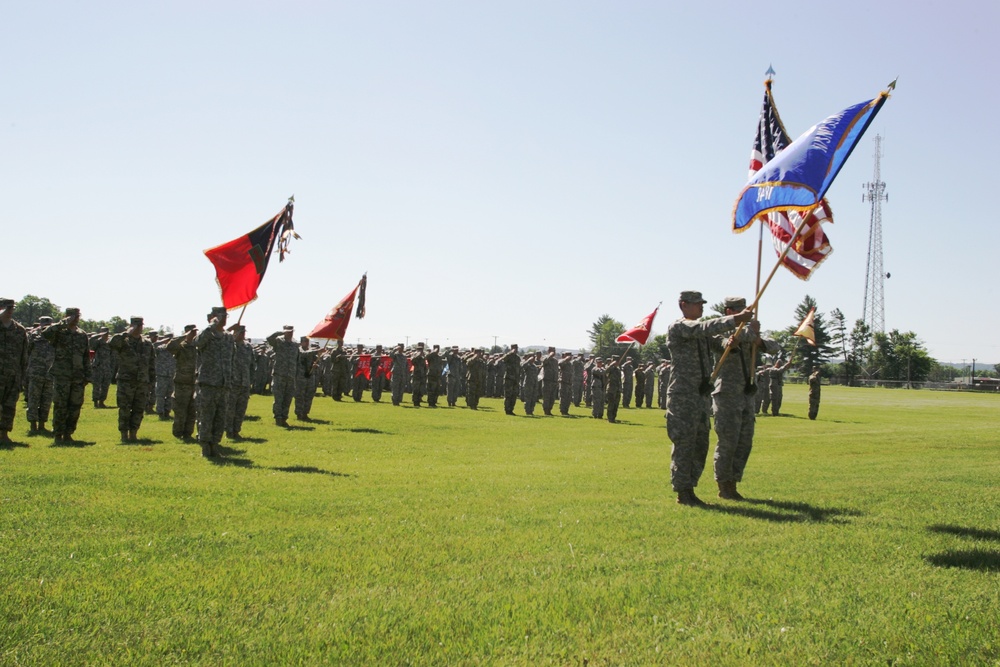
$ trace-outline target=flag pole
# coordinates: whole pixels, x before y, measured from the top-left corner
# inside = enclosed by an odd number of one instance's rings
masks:
[[[749,309],[756,313],[759,302],[770,283],[777,270],[781,265],[795,242],[799,237],[805,226],[807,220],[812,211],[819,206],[820,201],[817,201],[810,210],[805,213],[772,269],[762,287],[759,288],[754,300]],[[712,382],[716,379],[720,371],[722,365],[732,348],[731,346],[727,346],[716,365],[711,377]],[[745,325],[745,323],[741,323],[737,328],[733,336],[734,337],[738,335]]]
[[[762,246],[764,221],[760,220],[759,231],[756,274],[755,293],[760,293],[760,284],[762,264]],[[757,341],[756,338],[752,346],[751,363],[751,376],[749,380],[752,384],[755,380],[757,371]],[[764,84],[767,93],[770,98],[771,85],[773,81],[773,68],[769,65],[767,77]],[[759,312],[756,312],[757,317],[759,320]],[[772,109],[774,108],[772,100]]]
[[[244,304],[241,310],[240,314],[236,323],[236,325],[240,325],[242,318],[248,304]]]
[[[623,360],[627,354],[631,351],[632,347],[635,343],[633,339],[629,344],[625,351],[619,358],[617,362],[620,367]]]

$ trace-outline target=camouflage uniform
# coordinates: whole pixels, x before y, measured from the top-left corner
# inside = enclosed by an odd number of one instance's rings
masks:
[[[175,356],[174,393],[173,408],[174,416],[172,430],[173,436],[180,439],[193,438],[196,417],[195,392],[195,379],[197,360],[197,351],[193,342],[188,342],[183,336],[171,340],[167,346],[168,351]],[[194,330],[194,325],[188,325],[185,331]]]
[[[285,340],[283,331],[292,331],[291,327],[287,327],[282,331],[274,332],[267,339],[268,344],[274,352],[274,362],[271,380],[271,389],[273,397],[273,415],[278,425],[287,425],[288,414],[295,392],[295,383],[298,366],[300,343],[294,340]],[[334,395],[338,401],[341,394]]]
[[[328,393],[336,401],[340,401],[343,395],[348,393],[349,383],[346,381],[349,374],[346,354],[342,346],[342,341],[338,341],[337,346],[329,350],[325,354],[328,360],[329,388]]]
[[[817,416],[820,402],[821,384],[821,377],[818,370],[814,370],[808,379],[809,389],[808,395],[809,401],[809,410],[808,415],[810,420],[815,420]]]
[[[658,408],[665,410],[666,408],[666,399],[667,387],[669,383],[670,373],[670,365],[667,361],[663,361],[657,369],[658,383]]]
[[[359,373],[359,368],[362,362],[361,358],[364,354],[364,350],[363,346],[359,344],[354,354],[352,368],[352,399],[356,402],[361,402],[363,399],[363,394],[368,385],[369,381],[363,371]],[[369,374],[370,372],[370,357],[369,359]]]
[[[385,388],[385,384],[386,380],[384,374],[381,370],[383,356],[383,352],[380,344],[376,349],[372,356],[370,364],[371,384],[371,397],[373,402],[380,402],[382,394]]]
[[[417,351],[411,358],[411,362],[413,366],[411,378],[412,397],[413,405],[419,407],[426,392],[427,378],[427,362],[423,351],[423,347],[418,347]]]
[[[645,395],[646,373],[645,367],[640,364],[634,371],[635,384],[634,388],[635,402],[635,408],[643,408],[643,400]]]
[[[460,393],[461,383],[464,372],[464,363],[456,348],[454,348],[445,355],[445,359],[448,368],[447,375],[447,402],[449,406],[455,407]]]
[[[521,364],[521,374],[524,378],[523,385],[523,401],[525,414],[532,415],[539,396],[539,373],[540,367],[536,362],[534,357],[527,357]]]
[[[118,406],[118,426],[124,441],[130,441],[136,437],[136,431],[140,428],[148,400],[150,383],[155,376],[155,356],[152,344],[141,336],[135,337],[126,332],[113,335],[108,346],[118,354],[119,364],[116,401]],[[133,320],[132,326],[138,326],[141,332],[142,320]]]
[[[768,369],[767,375],[769,382],[771,412],[773,416],[778,416],[781,408],[783,397],[784,372],[790,367],[791,359],[783,365],[776,365]]]
[[[294,407],[297,418],[304,421],[309,419],[312,404],[316,394],[318,377],[315,371],[315,363],[320,353],[319,349],[303,349],[300,345],[296,369]]]
[[[93,352],[92,365],[92,399],[96,407],[107,407],[103,404],[106,400],[113,375],[112,358],[112,352],[108,344],[108,340],[103,337],[107,334],[106,330],[92,336],[89,341],[90,348]]]
[[[27,419],[35,431],[45,431],[45,424],[48,420],[53,397],[53,379],[51,371],[55,356],[55,351],[51,344],[41,336],[40,329],[28,333],[28,356],[27,375],[28,379],[27,402]]]
[[[176,368],[176,358],[166,349],[170,339],[159,341],[154,347],[155,353],[155,410],[162,420],[169,419],[172,408],[172,398],[174,391],[174,376]]]
[[[507,415],[513,415],[519,390],[521,361],[518,352],[517,347],[513,346],[502,358],[503,378],[504,408]]]
[[[572,398],[572,402],[574,406],[579,407],[584,395],[584,363],[581,355],[577,355],[573,359],[572,365],[573,373]]]
[[[607,418],[610,423],[616,423],[618,410],[621,400],[623,373],[616,360],[611,362],[606,370],[606,378],[605,393],[607,409]]]
[[[226,415],[226,434],[231,439],[240,438],[242,426],[247,410],[253,375],[253,347],[245,340],[240,342],[234,339],[234,350],[229,387],[229,391]]]
[[[622,406],[626,408],[631,407],[634,385],[634,366],[631,357],[626,357],[620,369],[623,377],[622,388]]]
[[[235,348],[233,336],[210,325],[200,332],[194,341],[194,346],[198,352],[196,366],[198,414],[197,416],[198,438],[204,457],[214,457],[220,454],[217,448],[225,431],[230,380],[232,376],[232,366]],[[214,309],[210,317],[218,318],[223,323],[226,311],[222,308]]]
[[[770,393],[768,368],[762,368],[757,371],[756,382],[758,389],[755,403],[756,411],[762,414],[767,414],[770,406]]]
[[[735,315],[703,321],[680,319],[670,325],[667,332],[667,343],[672,367],[667,391],[666,418],[668,435],[673,445],[671,456],[671,481],[673,489],[679,493],[693,490],[697,485],[706,463],[709,446],[710,386],[709,381],[712,371],[712,357],[707,340],[709,336],[730,331],[735,327]]]
[[[606,395],[605,396],[606,370],[602,364],[595,363],[589,374],[588,379],[591,388],[592,404],[592,417],[599,419],[603,419],[604,415]]]
[[[398,406],[401,404],[408,377],[408,360],[402,349],[397,346],[397,349],[391,354],[392,362],[390,384],[392,401],[393,405]]]
[[[652,407],[656,385],[657,376],[655,368],[652,362],[648,362],[645,371],[645,407],[650,408]]]
[[[550,350],[542,360],[541,380],[543,413],[548,416],[552,416],[552,410],[554,406],[559,386],[558,382],[559,362],[555,355],[554,350]]]
[[[26,330],[22,325],[12,319],[7,325],[0,324],[0,432],[4,440],[9,440],[8,435],[12,430],[25,371],[28,363],[28,339]],[[13,300],[3,299],[3,307],[14,308]]]
[[[57,440],[71,440],[71,436],[75,432],[84,398],[84,389],[91,376],[88,335],[81,330],[71,330],[65,323],[61,322],[42,329],[42,336],[52,344],[55,350],[55,355],[52,368],[53,382],[53,431]],[[69,316],[72,309],[66,309]]]
[[[472,409],[478,409],[478,404],[487,380],[487,364],[480,354],[475,353],[465,357],[466,373],[466,402],[468,407]]]
[[[570,353],[565,353],[563,357],[558,363],[559,373],[559,383],[560,413],[564,416],[569,415],[569,410],[572,400],[572,359]]]
[[[441,392],[441,388],[443,368],[443,361],[438,346],[434,346],[431,351],[427,356],[427,403],[429,407],[436,407],[438,398]]]

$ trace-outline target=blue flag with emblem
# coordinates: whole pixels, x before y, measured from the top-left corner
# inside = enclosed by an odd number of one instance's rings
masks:
[[[775,211],[808,211],[817,206],[879,110],[889,95],[888,89],[874,99],[854,105],[826,119],[808,130],[755,173],[741,193],[734,206],[733,228],[738,231],[750,225],[760,217]]]

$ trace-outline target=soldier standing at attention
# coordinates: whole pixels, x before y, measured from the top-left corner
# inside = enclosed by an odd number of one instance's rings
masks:
[[[295,392],[295,383],[298,363],[299,349],[299,344],[293,340],[294,326],[286,325],[282,330],[274,332],[266,339],[274,354],[274,363],[272,372],[271,387],[273,398],[273,413],[276,425],[287,427],[288,414]],[[334,393],[335,400],[340,400],[339,386],[338,393]],[[342,341],[339,350],[343,354]]]
[[[363,371],[361,359],[365,352],[364,345],[358,342],[352,366],[352,399],[356,402],[361,402],[363,398],[363,393],[366,387],[368,380]],[[370,374],[370,357],[369,359],[369,376]]]
[[[630,408],[633,394],[634,380],[634,367],[632,358],[627,355],[620,369],[623,377],[622,388],[622,406],[626,408]]]
[[[769,369],[767,375],[769,380],[770,398],[772,415],[778,417],[783,398],[783,392],[784,374],[790,366],[792,361],[790,357],[786,363],[782,364],[780,358],[775,363],[773,367]]]
[[[673,445],[671,456],[671,482],[679,504],[691,506],[705,506],[694,492],[706,463],[709,446],[709,426],[712,362],[708,341],[710,336],[731,331],[738,323],[751,321],[752,311],[745,310],[738,314],[702,321],[704,300],[698,291],[682,291],[678,303],[683,317],[670,324],[667,333],[667,343],[672,365],[667,394],[666,423],[668,435]]]
[[[300,338],[300,346],[298,352],[295,383],[295,394],[294,405],[297,418],[302,421],[309,421],[309,415],[317,387],[317,377],[316,370],[317,362],[320,351],[317,346],[311,348],[309,338],[304,336]]]
[[[146,413],[153,414],[156,412],[156,371],[155,367],[156,361],[156,350],[157,346],[160,342],[158,332],[154,330],[147,333],[147,339],[153,347],[153,352],[154,372],[151,377],[148,386],[146,409]]]
[[[657,367],[658,385],[658,409],[666,410],[666,399],[667,387],[669,383],[670,371],[670,363],[666,360],[661,360],[661,364]]]
[[[755,407],[756,387],[752,361],[754,345],[768,353],[774,353],[780,350],[779,345],[771,340],[764,339],[759,336],[760,322],[754,319],[735,336],[724,339],[716,336],[711,340],[713,349],[718,352],[723,352],[727,346],[730,350],[717,375],[712,396],[715,430],[718,437],[714,457],[714,470],[720,498],[731,500],[744,500],[743,496],[738,492],[737,484],[742,481],[744,472],[752,447],[755,428]],[[732,316],[744,311],[746,307],[745,299],[738,297],[729,297],[724,300],[725,315]]]
[[[167,349],[167,345],[173,337],[169,332],[159,337],[159,341],[153,344],[155,359],[155,409],[161,421],[169,421],[172,408],[174,387],[173,380],[176,368],[176,361],[174,357]]]
[[[17,408],[17,402],[21,392],[22,383],[28,363],[28,337],[25,328],[13,319],[15,300],[7,298],[0,298],[0,442],[11,443],[9,434],[12,430]]]
[[[617,416],[619,405],[621,401],[621,394],[623,374],[617,359],[612,359],[606,370],[606,374],[607,378],[605,387],[605,391],[607,408],[607,417],[609,423],[616,423]]]
[[[42,336],[51,343],[55,351],[55,355],[52,368],[53,382],[53,430],[56,443],[62,442],[69,443],[73,442],[72,435],[75,432],[84,398],[84,386],[90,381],[91,373],[88,335],[78,328],[80,316],[80,308],[66,308],[64,319],[42,330]]]
[[[550,346],[545,357],[542,359],[541,370],[542,405],[543,413],[547,416],[552,416],[552,411],[558,392],[558,385],[559,363],[556,357],[555,347]]]
[[[92,367],[92,397],[95,408],[107,408],[105,404],[112,377],[112,354],[108,344],[110,334],[107,327],[100,327],[97,333],[90,336],[89,346],[93,352]]]
[[[237,440],[241,438],[241,430],[247,409],[253,376],[254,351],[250,343],[246,341],[246,331],[245,326],[238,324],[230,327],[234,343],[234,351],[226,415],[226,432],[228,439]]]
[[[384,354],[382,344],[377,344],[370,363],[371,383],[371,397],[374,403],[380,402],[381,396],[384,390],[385,381],[384,370],[382,366],[382,361]]]
[[[817,416],[820,402],[821,384],[820,370],[816,367],[810,375],[808,380],[809,388],[808,396],[809,400],[809,410],[808,415],[810,420],[815,420]]]
[[[524,379],[523,384],[523,402],[526,415],[533,415],[534,408],[539,396],[539,381],[538,377],[541,365],[541,352],[536,352],[532,355],[525,355],[524,359],[521,364],[521,373]]]
[[[467,371],[466,403],[470,409],[477,410],[479,401],[486,385],[488,369],[481,349],[477,348],[464,358]]]
[[[227,312],[224,307],[214,307],[208,317],[208,326],[195,337],[194,346],[198,352],[196,369],[198,412],[197,418],[198,430],[198,440],[201,446],[203,457],[219,457],[221,453],[218,448],[225,430],[229,383],[231,378],[234,349],[233,337],[225,331]]]
[[[447,365],[447,403],[449,407],[455,407],[460,393],[461,384],[464,364],[460,355],[458,346],[455,344],[445,356],[445,362]]]
[[[573,373],[572,402],[575,407],[579,407],[584,395],[584,364],[582,353],[577,355],[573,359]]]
[[[40,335],[41,329],[52,324],[52,318],[47,316],[39,317],[39,326],[28,332],[27,397],[27,417],[30,429],[29,434],[45,433],[53,397],[53,380],[51,371],[55,355],[54,347]]]
[[[504,354],[501,360],[503,371],[503,381],[504,407],[506,415],[515,415],[514,410],[520,387],[520,377],[521,361],[518,351],[518,344],[512,344],[506,354]]]
[[[640,362],[634,371],[635,385],[635,408],[643,408],[643,401],[645,394],[646,372],[644,367]]]
[[[572,397],[572,353],[568,352],[564,352],[561,359],[558,364],[559,374],[559,384],[560,414],[563,416],[568,416]]]
[[[405,387],[408,377],[408,364],[409,360],[404,352],[404,345],[400,342],[395,348],[391,356],[392,360],[390,384],[392,402],[395,407],[401,405]]]
[[[167,350],[175,356],[174,395],[173,409],[174,415],[172,430],[173,436],[178,439],[187,440],[193,437],[196,415],[195,398],[195,378],[197,358],[197,351],[193,344],[198,332],[195,324],[184,325],[184,335],[173,339],[168,343]]]
[[[343,347],[343,340],[337,340],[335,344],[334,348],[327,350],[324,354],[328,358],[330,379],[329,392],[334,401],[341,401],[343,395],[347,394],[349,385],[347,381],[350,375],[346,353]]]
[[[604,415],[606,395],[605,396],[606,371],[602,358],[598,357],[595,362],[594,366],[589,373],[588,380],[591,389],[592,403],[592,417],[598,419],[603,419]]]
[[[412,365],[412,374],[411,381],[412,399],[414,407],[420,407],[423,397],[426,392],[427,378],[427,364],[426,357],[424,353],[424,343],[418,342],[416,351],[411,356],[410,361]]]
[[[652,407],[656,385],[657,376],[654,363],[651,361],[646,363],[645,376],[645,407],[650,408]]]
[[[427,405],[430,407],[436,407],[441,387],[443,368],[444,363],[440,354],[440,345],[434,345],[431,351],[426,357],[427,363]]]
[[[143,317],[131,317],[129,328],[124,332],[112,336],[108,346],[117,353],[119,360],[118,380],[117,385],[118,423],[122,443],[134,442],[143,419],[144,411],[147,405],[151,381],[155,376],[155,358],[153,344],[142,336]]]
[[[756,401],[757,412],[762,415],[766,415],[770,406],[770,398],[769,377],[768,373],[769,367],[761,367],[757,372],[756,381],[758,389]]]

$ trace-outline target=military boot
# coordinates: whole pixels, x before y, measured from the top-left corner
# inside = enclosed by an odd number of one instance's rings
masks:
[[[737,483],[735,480],[729,482],[729,489],[732,499],[741,501],[746,499],[737,491]]]
[[[38,421],[30,421],[29,424],[29,435],[34,435],[38,433]]]
[[[677,502],[682,505],[696,507],[704,507],[707,505],[696,496],[693,489],[678,490]]]
[[[121,432],[120,430],[121,438],[121,442],[124,443],[128,443],[129,441],[129,431],[127,430],[122,430]]]
[[[202,456],[206,458],[213,458],[215,455],[211,443],[201,443]]]
[[[7,443],[13,442],[12,441],[9,436],[7,431],[0,431],[0,442]]]

